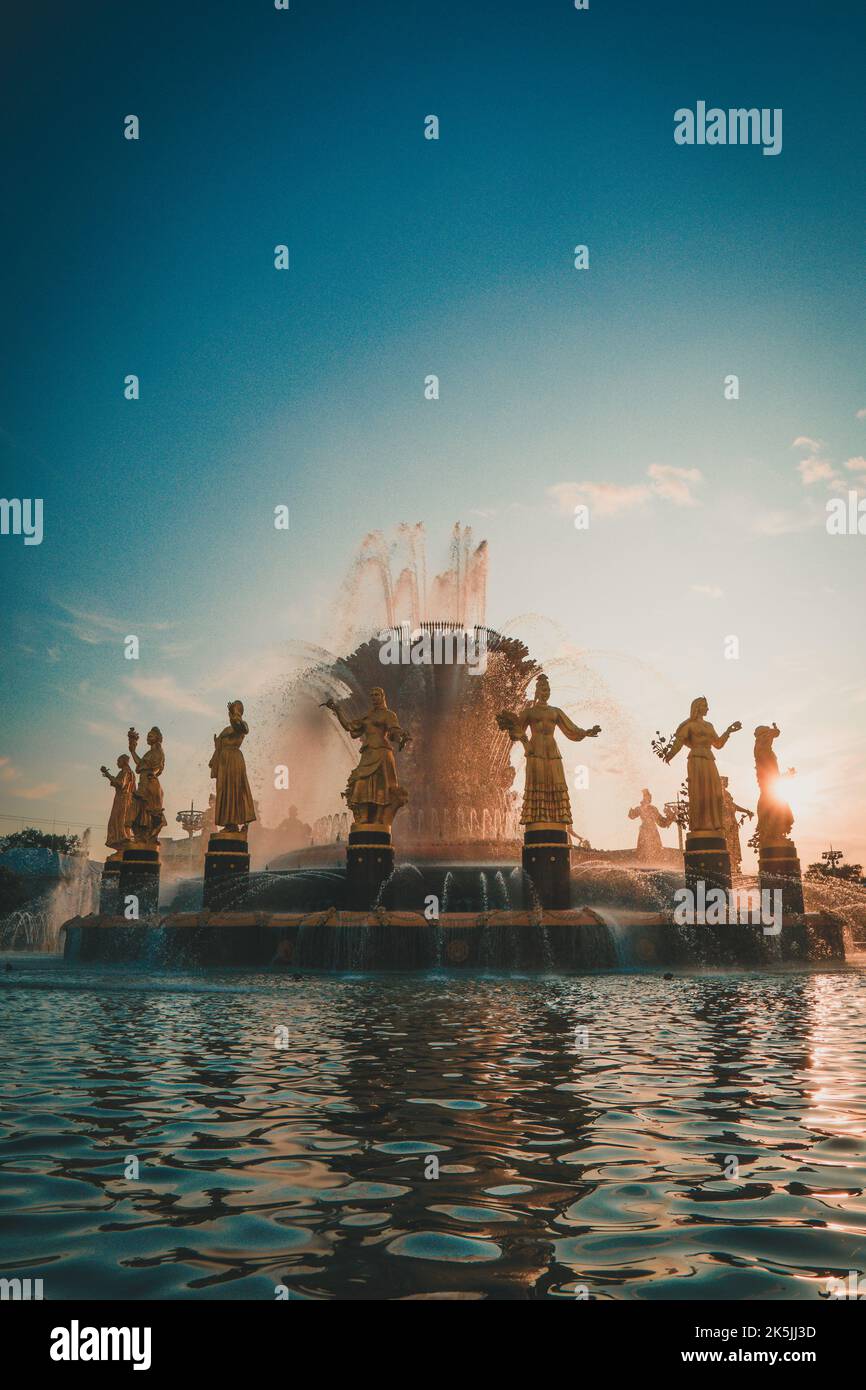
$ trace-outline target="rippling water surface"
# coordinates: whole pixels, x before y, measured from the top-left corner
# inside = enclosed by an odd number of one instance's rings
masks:
[[[600,975],[589,977],[380,976],[313,978],[211,972],[186,976],[70,966],[44,959],[16,962],[0,979],[0,1192],[2,1276],[43,1277],[46,1298],[273,1298],[278,1283],[300,1298],[574,1298],[582,1286],[598,1298],[819,1298],[828,1276],[866,1270],[866,975],[860,971],[698,975]],[[131,1156],[141,1165],[137,1182],[124,1176]]]

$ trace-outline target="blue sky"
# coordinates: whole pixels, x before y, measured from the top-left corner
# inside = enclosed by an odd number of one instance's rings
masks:
[[[167,732],[169,807],[206,795],[210,736],[228,697],[254,691],[284,641],[330,642],[339,583],[364,532],[423,520],[435,553],[458,518],[490,541],[489,620],[497,626],[529,611],[552,619],[567,646],[620,653],[660,673],[671,705],[641,680],[622,679],[640,729],[672,726],[704,688],[721,723],[779,721],[786,735],[781,761],[806,765],[810,791],[797,827],[815,847],[833,837],[864,858],[863,537],[827,537],[824,501],[864,482],[866,385],[863,370],[862,10],[852,4],[601,4],[579,13],[565,0],[424,4],[294,0],[286,13],[267,3],[153,4],[53,6],[14,19],[7,98],[13,120],[0,265],[8,347],[0,387],[2,495],[44,497],[46,538],[38,548],[0,537],[7,703],[0,753],[0,811],[99,824],[106,807],[98,766],[121,750],[128,718]],[[711,105],[783,108],[783,153],[674,145],[673,112],[702,98]],[[634,827],[616,822],[617,797],[601,790],[583,819],[598,843],[627,843]],[[727,769],[743,799],[754,784],[746,735]],[[120,640],[131,631],[144,639],[134,677]],[[573,529],[576,500],[593,502],[590,532]],[[290,533],[273,531],[276,504],[291,506]],[[290,246],[291,270],[273,270],[274,244]],[[141,376],[141,400],[123,400],[126,373]],[[126,114],[141,117],[140,141],[122,139]],[[590,246],[590,270],[572,268],[574,244]],[[740,661],[722,660],[722,640],[740,636]],[[441,399],[424,401],[424,377],[440,375]],[[439,142],[422,138],[426,114],[440,116]],[[726,374],[740,376],[740,400],[723,399]]]

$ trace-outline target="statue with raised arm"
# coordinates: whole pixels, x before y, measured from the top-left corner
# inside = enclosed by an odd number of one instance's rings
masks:
[[[684,746],[688,749],[687,774],[690,834],[709,833],[724,838],[725,817],[723,791],[712,750],[724,748],[731,733],[739,731],[743,725],[738,721],[732,723],[720,736],[707,718],[708,703],[705,697],[699,697],[692,701],[689,718],[680,724],[669,747],[665,751],[663,759],[668,764]]]
[[[585,731],[575,725],[562,710],[550,704],[550,683],[544,674],[537,677],[534,699],[519,712],[501,711],[497,716],[498,727],[508,733],[513,742],[521,741],[526,753],[526,777],[523,804],[520,821],[524,826],[550,823],[568,826],[572,821],[569,795],[560,752],[555,737],[557,729],[573,742],[595,737],[602,731],[599,725]]]
[[[742,858],[742,852],[740,834],[740,816],[751,819],[754,813],[746,808],[742,808],[735,803],[728,787],[729,778],[724,775],[721,779],[724,814],[724,832],[732,870],[736,873],[740,873]]]
[[[758,827],[758,843],[761,850],[773,845],[781,845],[788,841],[794,820],[790,806],[778,795],[778,784],[783,777],[792,776],[795,770],[791,768],[784,774],[780,772],[777,758],[772,744],[781,732],[775,723],[771,726],[760,726],[755,729],[754,755],[759,792],[757,809]]]
[[[147,734],[148,751],[141,758],[136,750],[140,737],[133,727],[128,732],[129,751],[138,773],[138,789],[133,793],[131,828],[135,842],[156,848],[160,831],[166,824],[163,796],[160,778],[164,770],[165,762],[161,731],[155,726]]]
[[[323,704],[335,714],[342,728],[354,739],[360,740],[361,754],[359,762],[349,775],[346,788],[342,794],[353,814],[354,828],[390,830],[394,816],[408,801],[408,792],[399,784],[394,749],[401,752],[411,738],[400,726],[397,713],[388,707],[384,689],[375,686],[370,693],[371,706],[363,715],[354,719],[347,717],[332,698]]]
[[[661,813],[653,804],[649,789],[643,789],[640,803],[628,811],[629,820],[639,819],[641,823],[638,835],[636,854],[642,863],[655,863],[663,858],[663,846],[658,828],[668,828],[673,822],[673,817]]]
[[[239,699],[227,705],[229,725],[214,737],[214,750],[209,763],[210,776],[216,781],[216,794],[214,808],[214,824],[233,834],[245,832],[249,824],[257,818],[247,777],[244,757],[241,746],[250,729],[244,719],[244,705]]]
[[[120,754],[117,760],[118,774],[113,776],[105,765],[101,766],[100,771],[114,789],[114,797],[106,834],[105,846],[115,851],[111,859],[120,859],[125,845],[133,840],[130,824],[132,816],[132,799],[135,786],[135,777],[130,765],[130,754]]]

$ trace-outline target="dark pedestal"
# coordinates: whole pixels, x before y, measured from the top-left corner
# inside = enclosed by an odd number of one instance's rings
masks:
[[[119,862],[117,913],[132,921],[154,915],[158,912],[159,899],[160,859],[158,849],[133,844],[124,848],[122,858]],[[129,898],[135,898],[135,903],[128,902]]]
[[[728,893],[732,887],[730,858],[724,836],[690,832],[687,836],[684,856],[686,885],[696,892],[698,883],[703,882],[708,890],[716,887]]]
[[[564,909],[570,907],[570,854],[568,829],[560,825],[534,824],[525,828],[522,858],[523,869],[531,880],[541,906],[553,909]]]
[[[99,908],[100,914],[110,916],[118,915],[121,911],[120,904],[120,860],[108,860],[103,866],[100,885]]]
[[[347,904],[350,910],[363,911],[373,907],[376,902],[382,885],[394,870],[394,853],[389,830],[350,830],[347,848]]]
[[[761,890],[781,890],[782,896],[784,914],[804,914],[804,905],[801,869],[796,847],[792,842],[788,841],[759,848],[759,884]]]
[[[245,832],[216,831],[210,836],[205,857],[203,883],[203,907],[215,909],[227,908],[234,904],[240,896],[248,879],[250,863],[247,837]]]

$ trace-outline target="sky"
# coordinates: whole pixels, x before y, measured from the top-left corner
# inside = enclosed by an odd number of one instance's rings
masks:
[[[0,634],[6,701],[0,747],[0,829],[34,819],[102,829],[110,801],[97,769],[123,752],[128,725],[165,733],[167,814],[208,796],[207,760],[229,698],[246,698],[254,732],[257,692],[278,677],[288,643],[330,648],[338,629],[341,582],[365,533],[423,521],[435,569],[458,519],[490,544],[487,620],[496,627],[544,633],[542,659],[581,653],[604,669],[639,733],[637,784],[610,784],[617,757],[608,748],[575,821],[599,846],[626,846],[635,834],[624,814],[649,775],[657,802],[672,793],[685,769],[663,769],[647,750],[656,729],[671,731],[703,692],[719,729],[738,718],[745,726],[718,761],[740,803],[755,805],[751,729],[777,720],[779,762],[799,769],[790,789],[802,858],[833,844],[866,863],[866,675],[862,629],[866,536],[827,534],[826,500],[866,491],[862,147],[864,10],[844,3],[608,4],[577,11],[568,0],[395,0],[185,3],[150,0],[146,6],[48,4],[11,17],[5,55],[6,207],[0,237],[6,351],[0,381],[1,495],[44,499],[43,543],[0,535]],[[783,110],[783,149],[675,144],[674,111],[697,104]],[[140,377],[140,400],[124,399],[126,374]],[[289,246],[289,270],[274,269],[274,246]],[[290,507],[289,531],[273,528],[277,505]],[[140,139],[124,139],[126,115],[139,116]],[[589,247],[589,269],[574,269],[574,246]],[[124,658],[126,635],[140,637],[139,660]],[[424,139],[428,115],[439,116],[439,140]],[[439,376],[439,400],[424,399],[428,375]],[[588,530],[573,525],[579,504],[590,506]],[[724,398],[733,373],[740,398]]]

